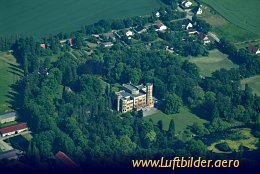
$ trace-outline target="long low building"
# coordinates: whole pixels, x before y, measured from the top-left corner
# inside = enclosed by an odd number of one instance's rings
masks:
[[[17,113],[15,112],[9,112],[2,115],[0,115],[0,123],[3,124],[9,122],[15,121],[18,117]]]
[[[12,149],[14,150],[11,150],[4,152],[0,154],[0,161],[5,159],[8,160],[15,160],[20,159],[18,158],[22,155],[22,151],[16,149]]]
[[[3,137],[12,135],[23,132],[23,131],[27,131],[28,129],[28,127],[26,123],[21,123],[13,125],[0,129],[0,135]]]

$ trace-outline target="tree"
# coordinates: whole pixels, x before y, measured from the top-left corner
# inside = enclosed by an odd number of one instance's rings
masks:
[[[168,94],[165,99],[164,106],[164,112],[167,114],[175,114],[180,112],[180,108],[182,105],[182,101],[180,97],[175,94]]]
[[[192,156],[196,158],[201,157],[205,157],[207,150],[207,146],[200,140],[195,140],[193,139],[186,144],[186,149],[191,155]]]
[[[171,119],[169,126],[168,132],[167,132],[169,137],[172,138],[175,136],[175,124],[173,119]]]

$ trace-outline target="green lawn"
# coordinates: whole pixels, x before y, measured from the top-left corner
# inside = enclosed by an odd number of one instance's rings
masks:
[[[33,137],[31,134],[32,133],[27,133],[29,134],[25,134],[21,135],[28,141],[31,141]]]
[[[9,100],[10,102],[12,95],[11,93],[15,92],[11,89],[10,85],[14,84],[20,77],[18,77],[22,75],[22,71],[17,67],[19,65],[16,63],[16,59],[11,55],[4,52],[0,52],[0,114],[6,112],[11,111]]]
[[[220,14],[229,21],[234,24],[255,34],[260,35],[260,20],[257,20],[257,18],[260,14],[260,10],[259,9],[260,5],[260,1],[258,0],[252,0],[248,1],[242,0],[217,0],[219,1],[213,0],[200,0],[203,2],[207,4],[217,11]]]
[[[228,58],[228,56],[215,49],[216,50],[212,50],[209,52],[209,56],[205,57],[190,57],[189,60],[190,62],[194,63],[199,67],[200,73],[201,75],[206,76],[211,76],[211,75],[213,72],[222,68],[226,69],[237,68],[238,66],[230,61]]]
[[[147,120],[152,119],[154,124],[158,124],[156,123],[160,120],[162,120],[163,124],[163,128],[164,130],[168,130],[171,119],[174,119],[176,133],[179,133],[185,131],[187,127],[192,125],[193,123],[197,123],[202,124],[207,122],[206,120],[202,119],[195,115],[190,112],[187,108],[183,107],[182,106],[180,113],[171,115],[167,115],[160,111],[157,113],[150,116],[145,117],[144,119]]]
[[[110,19],[121,18],[151,14],[151,12],[162,6],[161,0],[87,0],[55,0],[51,1],[31,0],[22,1],[20,0],[2,0],[0,8],[0,35],[5,35],[16,34],[41,36],[52,33],[57,33],[63,31],[69,32],[79,29],[83,26],[96,22],[100,19]]]
[[[199,16],[202,19],[209,23],[212,27],[212,31],[217,34],[220,38],[225,38],[231,41],[232,42],[239,42],[243,41],[252,40],[259,38],[260,38],[260,36],[251,31],[248,30],[239,26],[235,23],[234,22],[232,23],[227,20],[218,14],[217,14],[207,6],[203,6],[202,8],[203,10],[203,14]]]
[[[253,150],[257,149],[257,145],[259,141],[259,138],[254,137],[251,133],[251,129],[247,128],[243,128],[241,129],[236,129],[232,130],[235,135],[235,132],[239,134],[240,138],[239,138],[236,140],[228,138],[224,139],[225,140],[220,140],[211,144],[212,145],[208,146],[208,150],[212,151],[216,153],[226,153],[219,150],[214,146],[222,142],[227,142],[230,148],[234,151],[238,151],[240,145],[246,146],[247,147],[251,150]]]
[[[260,75],[258,75],[248,78],[242,80],[241,83],[243,89],[244,87],[244,85],[247,84],[252,88],[253,92],[254,93],[259,96],[260,96]]]

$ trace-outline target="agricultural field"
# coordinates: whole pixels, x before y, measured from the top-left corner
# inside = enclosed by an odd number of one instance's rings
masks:
[[[240,26],[236,23],[232,21],[229,21],[223,17],[207,6],[203,5],[202,7],[203,11],[203,14],[199,16],[200,18],[204,20],[212,26],[212,31],[217,34],[220,38],[225,38],[232,42],[236,43],[239,42],[255,40],[260,38],[260,34],[257,34],[252,31],[249,30]]]
[[[226,19],[232,23],[255,34],[260,36],[260,20],[256,20],[260,13],[259,9],[260,5],[260,1],[258,0],[252,0],[248,1],[242,0],[235,0],[237,1],[231,0],[224,0],[220,1],[212,0],[200,0],[210,6]]]
[[[219,70],[222,68],[227,69],[236,68],[239,66],[233,63],[228,59],[228,55],[222,53],[218,50],[216,49],[210,51],[208,56],[206,57],[190,57],[188,60],[193,63],[194,63],[199,67],[200,73],[203,76],[211,76],[211,74],[217,70]]]
[[[225,139],[220,140],[213,143],[209,146],[208,145],[208,150],[212,151],[216,153],[229,153],[227,152],[223,152],[219,150],[215,147],[216,144],[226,142],[232,150],[233,151],[239,151],[239,146],[242,145],[246,147],[250,150],[255,150],[257,149],[257,145],[259,141],[259,138],[254,137],[251,133],[251,129],[247,128],[244,128],[240,129],[236,129],[232,130],[232,134],[230,134],[230,136],[225,138]]]
[[[253,93],[257,95],[258,96],[260,96],[260,75],[257,75],[255,76],[241,80],[242,89],[244,89],[245,84],[248,84],[250,88],[252,88]]]
[[[206,120],[202,119],[195,115],[190,112],[186,107],[182,107],[180,111],[181,112],[177,114],[167,115],[160,111],[150,116],[145,117],[146,120],[152,119],[153,123],[156,124],[160,120],[162,120],[163,124],[163,128],[164,130],[168,130],[169,126],[171,120],[174,119],[176,133],[179,133],[185,131],[188,127],[189,126],[193,125],[193,123],[203,124],[207,122]]]
[[[6,112],[11,111],[10,104],[11,99],[15,93],[11,87],[11,85],[15,83],[22,75],[22,71],[16,61],[15,57],[9,54],[4,52],[0,52],[0,114]]]
[[[129,17],[134,16],[146,15],[159,8],[163,4],[158,0],[130,0],[132,1],[124,0],[76,0],[78,1],[70,0],[58,0],[52,1],[30,0],[23,1],[19,0],[2,0],[0,8],[0,31],[1,35],[7,35],[16,34],[40,36],[52,33],[56,33],[64,31],[68,32],[79,29],[83,26],[93,23],[99,20],[108,18],[112,19]]]

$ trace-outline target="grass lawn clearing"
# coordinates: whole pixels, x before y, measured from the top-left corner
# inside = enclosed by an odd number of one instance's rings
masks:
[[[182,107],[179,114],[167,115],[160,111],[157,113],[150,116],[145,117],[146,120],[152,119],[153,123],[156,124],[160,120],[162,120],[163,124],[163,128],[164,130],[168,130],[169,126],[171,120],[174,119],[176,133],[179,133],[185,131],[187,127],[193,125],[193,123],[196,123],[203,124],[207,122],[206,120],[200,118],[194,114],[191,113],[186,107]]]
[[[229,147],[234,151],[239,151],[239,146],[242,145],[248,148],[250,149],[248,150],[253,150],[257,149],[257,145],[259,141],[259,138],[254,137],[251,133],[251,129],[249,128],[243,128],[241,129],[237,128],[239,129],[235,129],[231,130],[235,133],[238,133],[241,137],[240,139],[234,140],[227,138],[223,140],[220,140],[211,144],[208,148],[208,150],[212,151],[216,153],[230,153],[228,152],[223,152],[217,149],[215,146],[217,144],[224,142],[228,143]]]
[[[189,60],[190,62],[194,63],[199,67],[200,73],[203,76],[211,76],[211,74],[217,70],[220,70],[221,68],[228,69],[234,68],[238,68],[238,66],[228,59],[228,55],[222,53],[218,50],[216,49],[210,51],[208,56],[206,58],[205,56],[199,57],[190,57]]]
[[[12,90],[11,85],[15,83],[23,74],[21,69],[19,67],[14,56],[5,52],[0,52],[0,114],[3,114],[1,113],[12,111],[10,104],[11,99],[13,95],[14,94],[11,94],[16,92]]]
[[[254,94],[258,95],[259,97],[260,95],[260,75],[257,75],[255,76],[241,80],[242,89],[244,89],[245,84],[246,84],[250,85],[248,86],[252,88]]]

